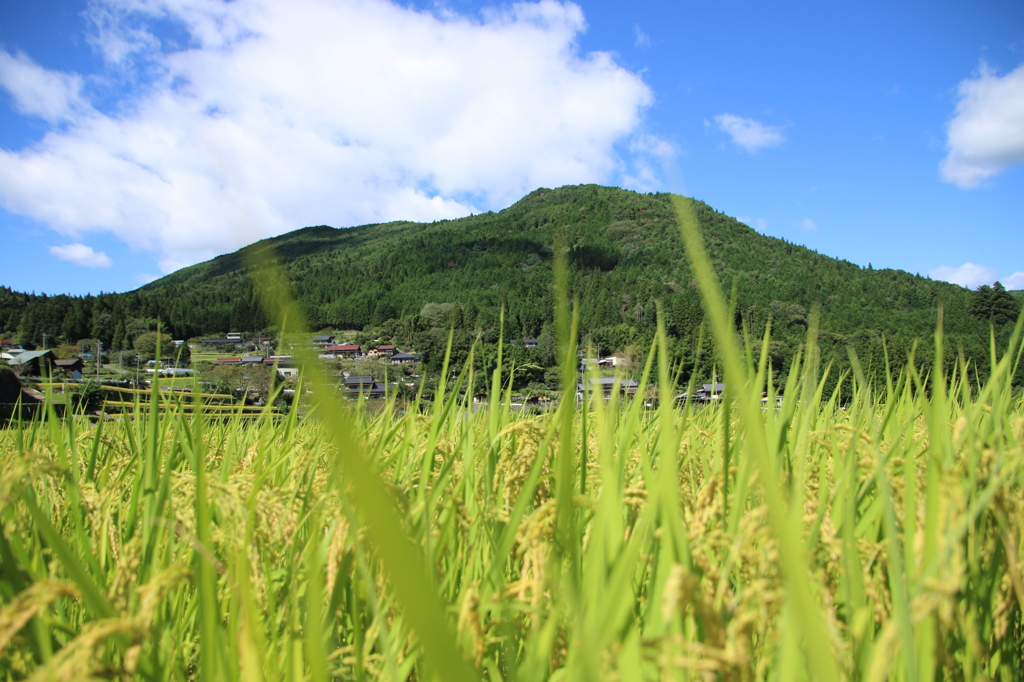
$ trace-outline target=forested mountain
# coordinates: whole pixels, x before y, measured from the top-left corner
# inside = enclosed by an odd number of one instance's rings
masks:
[[[0,288],[0,329],[25,343],[40,344],[45,331],[51,340],[100,337],[111,350],[130,346],[132,337],[159,322],[176,338],[273,329],[260,307],[247,253],[270,244],[289,276],[313,329],[367,329],[427,353],[454,327],[459,348],[482,330],[486,339],[494,336],[500,307],[506,308],[506,337],[549,337],[553,306],[551,291],[553,245],[558,236],[569,246],[571,292],[578,304],[580,333],[606,352],[630,347],[645,348],[652,336],[660,301],[677,358],[692,357],[703,312],[667,194],[643,194],[612,188],[590,185],[536,190],[506,210],[428,224],[401,222],[340,229],[323,226],[304,228],[179,271],[129,293],[81,297],[31,296]],[[886,338],[891,357],[903,360],[916,340],[921,344],[918,357],[928,357],[940,302],[944,308],[949,363],[962,348],[966,357],[986,361],[990,324],[1005,336],[1021,302],[1004,291],[979,303],[978,292],[896,270],[867,269],[758,232],[696,200],[693,205],[720,280],[727,291],[736,284],[738,324],[759,335],[770,316],[774,320],[771,353],[777,368],[785,368],[805,334],[812,306],[820,303],[823,355],[845,366],[851,344],[874,374],[883,365],[882,338]],[[1007,315],[1006,299],[1015,307]]]

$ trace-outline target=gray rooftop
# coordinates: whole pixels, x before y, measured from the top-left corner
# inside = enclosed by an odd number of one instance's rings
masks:
[[[25,351],[19,354],[8,362],[12,365],[17,365],[24,364],[32,360],[46,355],[52,352],[49,350],[42,350],[40,351]]]

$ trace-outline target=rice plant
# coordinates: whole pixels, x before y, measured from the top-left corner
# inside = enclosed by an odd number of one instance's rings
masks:
[[[1024,405],[1010,382],[1022,355],[1020,322],[1007,349],[992,348],[992,376],[981,386],[963,361],[948,377],[937,362],[928,375],[909,361],[883,386],[868,384],[852,356],[851,401],[825,392],[813,325],[776,408],[772,370],[757,341],[737,335],[684,199],[676,202],[684,238],[705,300],[728,393],[718,407],[678,403],[663,330],[652,347],[636,395],[658,394],[657,400],[590,397],[539,415],[511,412],[508,376],[475,376],[471,359],[450,381],[447,363],[434,400],[370,411],[348,401],[309,363],[302,381],[312,389],[311,411],[227,417],[207,409],[202,397],[161,399],[158,384],[121,422],[49,417],[0,429],[0,675],[3,679],[284,680],[1024,680],[1024,552]],[[576,331],[563,273],[555,279],[565,396],[575,393]],[[267,307],[295,325],[299,315],[278,285],[268,287]],[[488,387],[488,408],[473,411],[474,386]],[[936,357],[942,358],[941,316],[936,328]]]

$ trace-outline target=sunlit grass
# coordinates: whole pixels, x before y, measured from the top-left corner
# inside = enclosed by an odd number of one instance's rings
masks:
[[[133,420],[93,424],[80,418],[44,419],[0,431],[0,675],[7,679],[75,679],[125,676],[156,680],[495,679],[848,680],[1023,679],[1024,407],[1009,382],[1021,353],[1019,325],[1010,349],[993,350],[993,372],[985,386],[971,385],[962,364],[953,376],[920,375],[912,363],[888,386],[869,386],[857,369],[841,381],[852,385],[852,401],[824,394],[813,328],[786,385],[781,409],[761,409],[761,392],[774,390],[762,343],[737,337],[682,201],[684,234],[707,305],[729,396],[722,407],[677,406],[663,331],[649,353],[638,396],[656,387],[659,402],[594,400],[583,410],[569,400],[547,414],[511,413],[507,377],[473,375],[472,360],[452,379],[446,369],[432,403],[366,411],[362,402],[343,402],[329,380],[306,366],[313,393],[312,414],[226,419],[196,395],[140,401]],[[574,383],[573,314],[563,295],[558,317],[565,388]],[[286,297],[268,298],[268,308],[294,323],[298,316]],[[466,385],[490,389],[489,407],[474,412]]]

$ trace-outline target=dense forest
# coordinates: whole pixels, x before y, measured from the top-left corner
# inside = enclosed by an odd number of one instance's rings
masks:
[[[526,358],[542,366],[552,360],[552,261],[556,240],[568,248],[571,293],[578,307],[581,342],[594,344],[601,353],[630,350],[641,355],[653,338],[659,305],[685,380],[695,367],[703,316],[702,303],[690,272],[669,196],[589,185],[537,190],[503,211],[431,223],[399,222],[341,229],[322,226],[300,229],[174,273],[129,293],[79,297],[30,295],[0,288],[0,332],[28,346],[74,341],[99,337],[109,350],[129,349],[135,337],[159,324],[175,338],[221,335],[228,331],[273,332],[273,324],[262,311],[257,292],[262,283],[250,255],[269,245],[284,267],[312,328],[362,330],[422,352],[433,365],[453,328],[457,358],[479,334],[491,344],[496,340],[499,312],[504,307],[506,338],[536,337],[542,341],[539,356]],[[692,202],[722,287],[735,293],[737,330],[759,337],[771,318],[774,332],[769,350],[775,368],[783,373],[805,337],[814,309],[820,310],[822,359],[841,368],[849,366],[848,346],[854,349],[869,373],[880,378],[886,351],[900,365],[916,345],[917,358],[929,359],[940,304],[944,310],[948,365],[956,362],[960,351],[986,375],[991,328],[1002,341],[1009,333],[1021,307],[1021,299],[997,285],[976,291],[896,270],[872,270],[758,232],[698,201]],[[703,363],[697,373],[706,378],[711,364]],[[704,343],[704,358],[713,358]]]

